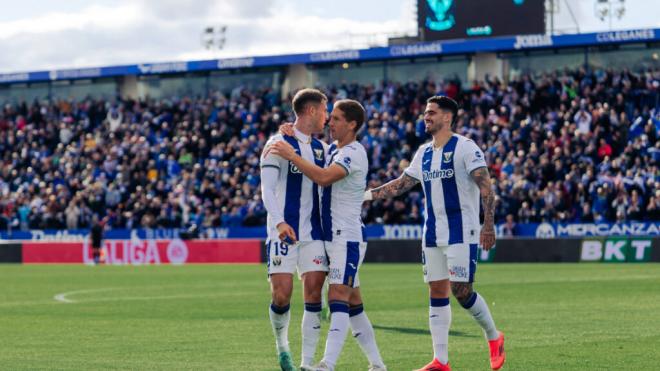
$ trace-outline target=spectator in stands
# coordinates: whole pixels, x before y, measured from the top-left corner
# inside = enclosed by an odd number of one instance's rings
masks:
[[[236,89],[229,95],[214,93],[204,98],[180,98],[138,101],[129,99],[66,101],[38,101],[4,105],[0,113],[0,203],[8,228],[90,228],[93,213],[109,217],[108,224],[115,228],[134,228],[166,225],[181,229],[194,222],[201,226],[264,225],[266,216],[259,200],[258,156],[268,136],[283,122],[289,120],[290,98],[281,99],[271,88],[250,90]],[[660,181],[658,165],[660,158],[660,110],[656,107],[660,69],[636,73],[626,70],[588,71],[576,69],[516,78],[507,83],[494,78],[475,82],[464,91],[458,81],[387,82],[377,85],[342,84],[326,88],[331,101],[344,96],[362,101],[370,117],[360,138],[368,153],[370,165],[369,187],[378,187],[384,180],[398,177],[412,155],[411,150],[426,140],[421,117],[423,102],[431,95],[447,93],[460,103],[456,132],[471,138],[482,147],[493,172],[498,202],[496,213],[497,222],[504,223],[511,214],[514,223],[575,221],[660,220]],[[365,208],[363,216],[366,223],[418,223],[424,208],[419,188],[399,199],[373,203]]]
[[[73,200],[75,201],[70,202],[65,211],[66,219],[66,224],[68,230],[74,230],[78,229],[81,212],[80,208],[77,205],[77,201]]]
[[[511,237],[516,235],[516,230],[517,226],[514,220],[514,216],[511,214],[506,215],[506,220],[502,227],[501,232],[502,232],[501,236],[506,237]]]

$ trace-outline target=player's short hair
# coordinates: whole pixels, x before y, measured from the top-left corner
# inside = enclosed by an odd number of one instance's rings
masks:
[[[335,101],[334,108],[338,109],[342,111],[345,117],[348,122],[355,121],[356,123],[355,131],[356,133],[360,130],[364,123],[366,119],[366,114],[365,110],[361,104],[357,101],[349,99],[344,99]]]
[[[436,95],[438,96],[433,96],[427,100],[427,104],[431,103],[435,103],[441,109],[450,111],[452,114],[452,120],[451,125],[453,129],[457,120],[458,106],[457,102],[451,98],[446,96]]]
[[[300,90],[294,95],[292,102],[294,113],[298,116],[302,114],[309,104],[322,104],[328,100],[325,94],[320,91],[316,89],[308,88]]]

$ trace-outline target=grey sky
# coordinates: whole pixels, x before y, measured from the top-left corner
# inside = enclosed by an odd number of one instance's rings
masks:
[[[415,0],[382,0],[374,1],[337,0],[329,1],[292,0],[72,0],[63,1],[27,0],[17,1],[0,0],[3,10],[0,17],[0,72],[11,72],[166,61],[177,61],[253,55],[271,55],[384,45],[388,35],[415,33]],[[593,13],[596,0],[556,0],[560,10],[555,19],[555,29],[572,33],[577,29],[567,10],[570,3],[582,32],[608,30],[609,23],[598,20]],[[622,19],[613,21],[613,29],[660,27],[660,2],[656,0],[626,0],[626,14]],[[226,46],[222,51],[207,51],[201,46],[200,37],[205,25],[223,24],[228,26]]]

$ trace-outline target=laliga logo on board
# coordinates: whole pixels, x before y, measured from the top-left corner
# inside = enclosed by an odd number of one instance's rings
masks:
[[[537,227],[536,232],[536,237],[539,238],[554,238],[556,234],[554,228],[551,224],[547,223],[542,223]]]
[[[187,261],[188,255],[188,249],[186,244],[180,239],[173,239],[169,244],[166,251],[167,256],[170,263],[174,265],[179,265],[183,264]]]
[[[132,238],[129,240],[105,240],[102,249],[106,258],[104,264],[115,265],[142,265],[149,264],[160,265],[163,261],[162,257],[163,252],[167,258],[166,262],[175,265],[180,265],[186,263],[189,255],[189,250],[185,242],[177,238],[169,241],[166,248],[161,245],[161,249],[159,249],[157,240],[153,239],[143,240],[137,237],[137,233],[132,233]],[[82,251],[83,263],[88,264],[93,264],[88,240],[85,240],[82,245]]]
[[[520,35],[516,36],[516,40],[513,46],[515,49],[530,48],[542,47],[549,46],[553,46],[553,41],[551,35]]]

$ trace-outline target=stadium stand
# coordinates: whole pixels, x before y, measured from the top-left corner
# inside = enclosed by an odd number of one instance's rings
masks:
[[[0,118],[0,229],[68,229],[89,228],[93,213],[108,217],[112,228],[256,226],[265,224],[265,211],[260,200],[258,158],[269,135],[282,123],[292,120],[289,100],[269,88],[215,93],[206,98],[178,98],[138,101],[130,100],[38,101],[4,105]],[[372,85],[344,84],[324,88],[331,100],[348,97],[360,100],[367,107],[369,122],[361,137],[370,157],[370,186],[377,186],[400,175],[418,146],[426,140],[421,115],[426,99],[435,94],[445,94],[457,99],[462,107],[455,131],[472,138],[485,150],[497,191],[497,222],[512,226],[517,222],[579,222],[660,220],[660,153],[659,70],[642,71],[576,69],[535,76],[525,75],[507,82],[491,79],[465,87],[457,80]],[[423,210],[421,188],[398,198],[364,205],[364,223],[410,224],[421,223]]]

